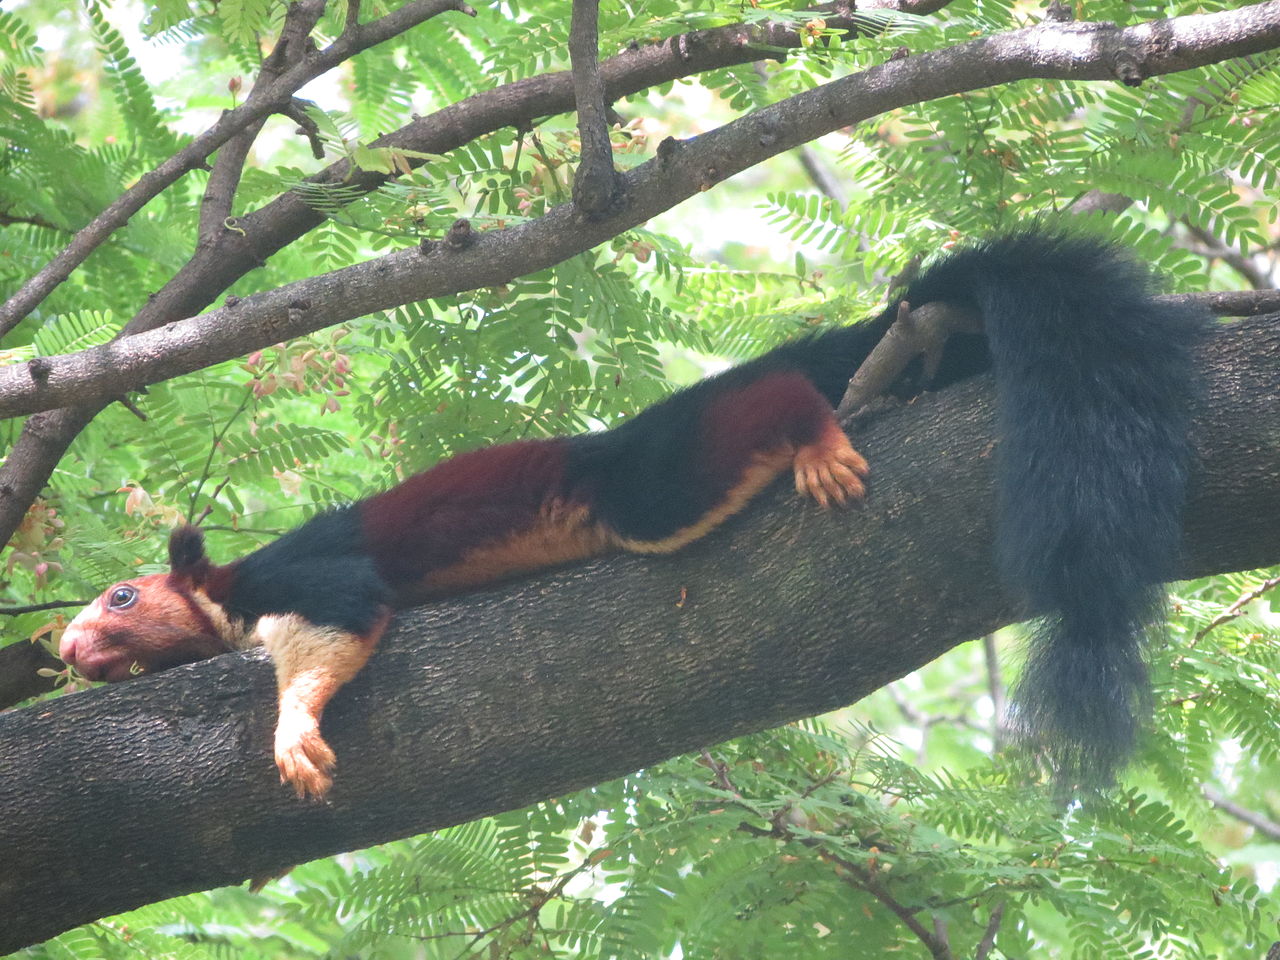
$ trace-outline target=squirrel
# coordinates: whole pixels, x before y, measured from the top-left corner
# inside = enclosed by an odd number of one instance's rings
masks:
[[[1133,751],[1149,695],[1142,640],[1162,612],[1162,584],[1175,573],[1190,460],[1188,426],[1195,387],[1193,349],[1210,322],[1202,309],[1155,299],[1153,274],[1129,253],[1099,241],[1033,228],[958,247],[927,268],[887,310],[870,320],[798,339],[675,393],[608,431],[509,443],[462,453],[367,499],[317,515],[278,539],[229,564],[211,563],[198,528],[182,525],[169,536],[170,570],[113,584],[71,622],[61,638],[60,657],[90,680],[114,681],[262,644],[274,660],[280,700],[273,754],[281,777],[301,797],[323,798],[331,787],[335,756],[319,731],[325,704],[366,664],[394,611],[504,578],[613,551],[673,553],[721,524],[783,473],[791,473],[797,491],[825,507],[863,500],[869,471],[833,413],[852,375],[892,325],[899,304],[942,303],[979,315],[983,333],[950,336],[927,386],[937,389],[990,368],[996,381],[999,408],[997,561],[1002,575],[1036,621],[1029,656],[1011,706],[1014,726],[1043,744],[1059,774],[1072,782],[1108,783]]]

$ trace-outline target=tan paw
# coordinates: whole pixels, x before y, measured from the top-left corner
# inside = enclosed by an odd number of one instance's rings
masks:
[[[865,480],[869,472],[867,461],[853,448],[845,434],[833,423],[819,441],[800,447],[796,452],[793,464],[796,490],[802,495],[812,496],[824,510],[834,503],[844,506],[852,501],[861,500],[866,494]]]
[[[291,785],[299,798],[323,799],[332,785],[332,772],[336,763],[336,756],[321,735],[316,724],[308,715],[282,714],[278,723],[275,736],[275,761],[279,771],[281,782]]]

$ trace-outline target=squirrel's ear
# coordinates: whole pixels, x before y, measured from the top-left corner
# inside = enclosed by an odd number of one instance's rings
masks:
[[[169,540],[169,556],[172,573],[190,578],[194,583],[200,583],[206,577],[211,565],[205,552],[203,534],[195,525],[183,524],[172,531]]]

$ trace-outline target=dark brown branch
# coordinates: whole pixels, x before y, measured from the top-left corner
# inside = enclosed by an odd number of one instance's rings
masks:
[[[957,333],[982,333],[982,318],[974,311],[938,303],[923,304],[914,309],[905,301],[901,301],[893,324],[852,377],[836,412],[837,418],[843,421],[860,409],[874,397],[881,396],[915,358],[924,357],[923,379],[925,383],[932,381],[942,357],[944,347],[950,336]]]
[[[42,676],[38,671],[62,671],[67,668],[59,659],[51,654],[41,645],[24,640],[0,649],[0,709],[37,695],[54,690],[57,684],[54,676]]]
[[[1074,214],[1085,214],[1102,211],[1117,213],[1123,211],[1133,204],[1133,199],[1123,194],[1107,193],[1094,189],[1086,193],[1073,202],[1070,207],[1070,212]]]
[[[575,100],[577,111],[581,158],[573,183],[573,201],[583,215],[589,218],[597,218],[607,212],[613,203],[621,182],[614,167],[603,81],[598,64],[598,0],[573,0],[569,44]]]
[[[986,960],[994,947],[995,939],[1002,921],[1006,901],[1000,900],[993,909],[983,936],[975,949],[974,960]]]
[[[324,50],[302,60],[283,72],[260,96],[257,90],[240,107],[224,112],[215,124],[177,153],[146,174],[75,235],[71,242],[0,307],[0,338],[7,333],[71,274],[87,257],[134,214],[184,174],[204,164],[208,156],[241,131],[286,106],[298,88],[361,51],[377,45],[434,16],[452,10],[475,14],[462,0],[412,0],[379,20],[350,29]]]
[[[26,420],[17,440],[8,452],[0,472],[0,540],[7,543],[72,442],[96,414],[111,401],[65,408],[36,414]]]
[[[615,557],[401,613],[369,667],[333,702],[324,727],[341,760],[331,804],[301,804],[279,786],[270,757],[276,693],[271,667],[261,656],[233,655],[0,715],[0,908],[0,953],[96,917],[167,896],[269,874],[282,866],[510,809],[629,772],[672,755],[849,703],[927,662],[962,640],[983,635],[1016,616],[992,563],[995,409],[989,381],[979,377],[861,424],[857,442],[876,470],[874,492],[863,511],[819,512],[780,483],[741,517],[672,558]],[[1195,576],[1280,562],[1280,318],[1261,318],[1216,329],[1202,352],[1207,385],[1194,422],[1197,456],[1181,574]],[[102,810],[113,811],[109,831],[102,829]]]
[[[796,148],[796,156],[809,179],[822,194],[832,201],[843,211],[848,205],[848,190],[844,182],[839,176],[819,155],[810,144],[804,144]],[[769,72],[764,62],[758,60],[754,65],[754,72],[763,85],[769,82]]]
[[[224,229],[231,212],[245,162],[255,140],[265,124],[267,117],[263,116],[245,125],[219,149],[202,198],[197,232],[198,244],[207,245]],[[295,0],[288,8],[278,42],[263,62],[261,70],[248,97],[248,102],[257,102],[269,96],[269,91],[286,69],[302,62],[313,48],[309,42],[311,33],[324,10],[324,0]],[[292,104],[292,99],[280,111],[286,113]]]
[[[1186,244],[1186,248],[1197,255],[1210,260],[1221,260],[1229,266],[1238,274],[1254,289],[1274,289],[1275,285],[1270,280],[1257,266],[1237,250],[1230,248],[1207,230],[1192,223],[1184,217],[1183,224],[1200,245],[1197,247]]]
[[[0,616],[12,616],[47,610],[77,607],[81,607],[90,602],[89,598],[84,600],[56,601],[51,601],[40,603],[9,607],[0,607]]]
[[[857,4],[858,9],[866,10],[881,9],[892,10],[921,16],[937,12],[950,4],[953,0],[863,0]]]
[[[197,244],[204,245],[211,243],[221,231],[226,229],[245,163],[253,144],[266,122],[266,117],[254,121],[228,140],[218,151],[202,197],[197,232]]]
[[[915,915],[917,911],[901,903],[888,891],[880,877],[870,869],[824,849],[821,855],[841,868],[840,879],[857,889],[867,893],[873,897],[898,918],[900,922],[918,938],[935,960],[952,960],[953,954],[945,935],[927,929]]]
[[[1241,616],[1249,604],[1280,585],[1280,577],[1273,577],[1264,581],[1256,587],[1248,591],[1231,604],[1227,609],[1217,616],[1197,632],[1192,641],[1192,645],[1199,643],[1206,636],[1218,627]]]
[[[325,10],[325,0],[292,0],[287,10],[280,37],[270,53],[264,58],[260,72],[250,96],[259,91],[263,93],[286,70],[303,62],[315,49],[311,34]]]
[[[23,224],[61,232],[68,232],[65,228],[34,215],[21,215],[4,212],[0,212],[0,226]]]
[[[325,151],[318,124],[307,112],[309,102],[295,97],[281,113],[298,123],[298,132],[306,136],[314,158],[321,161],[325,156]]]

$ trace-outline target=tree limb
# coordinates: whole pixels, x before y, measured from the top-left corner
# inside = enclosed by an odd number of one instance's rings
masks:
[[[575,101],[577,109],[581,159],[573,183],[573,201],[583,215],[589,218],[596,218],[606,213],[613,203],[619,186],[619,178],[614,167],[604,91],[598,60],[598,14],[599,0],[573,0],[569,41]]]
[[[75,924],[161,898],[270,873],[280,867],[510,809],[620,775],[681,752],[844,705],[1015,616],[1015,604],[999,590],[992,560],[994,407],[988,379],[978,378],[859,423],[856,440],[875,470],[875,487],[864,510],[823,513],[778,484],[744,515],[672,558],[615,557],[402,613],[366,670],[338,696],[326,717],[325,732],[341,758],[336,785],[328,805],[301,804],[279,786],[271,759],[275,685],[264,656],[235,654],[0,715],[0,916],[0,952],[48,937]],[[1207,383],[1194,420],[1198,463],[1186,524],[1183,575],[1195,576],[1280,562],[1280,321],[1278,317],[1245,320],[1216,329],[1202,353]]]
[[[1194,302],[1202,305],[1216,315],[1236,317],[1258,316],[1269,313],[1280,311],[1280,290],[1246,290],[1244,291],[1216,291],[1169,295],[1163,299],[1175,302]]]
[[[1213,806],[1251,826],[1260,834],[1273,841],[1280,841],[1280,824],[1255,811],[1246,808],[1236,803],[1209,785],[1203,785],[1202,790],[1205,797]]]
[[[245,161],[254,142],[268,119],[263,116],[244,126],[219,149],[202,198],[197,234],[197,244],[209,244],[225,226],[226,220],[230,216]],[[296,0],[288,8],[277,44],[266,58],[247,100],[254,103],[268,96],[268,92],[285,69],[303,61],[310,52],[310,35],[324,11],[324,0]],[[291,97],[289,104],[280,108],[281,112],[288,112],[294,105]]]

